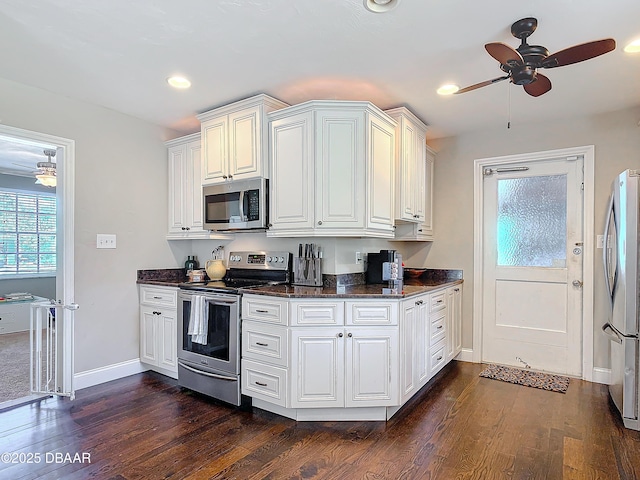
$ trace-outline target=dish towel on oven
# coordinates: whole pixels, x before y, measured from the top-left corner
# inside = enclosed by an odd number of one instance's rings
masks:
[[[205,345],[207,344],[208,322],[208,303],[203,295],[193,295],[191,300],[190,317],[187,334],[191,336],[191,342]]]

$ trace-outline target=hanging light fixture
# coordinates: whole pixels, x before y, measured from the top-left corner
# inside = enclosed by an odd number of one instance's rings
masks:
[[[52,157],[56,156],[56,150],[52,149],[45,149],[44,153],[49,159],[45,162],[38,162],[37,166],[40,172],[35,175],[36,179],[36,184],[40,184],[49,187],[55,187],[57,184],[56,167],[56,163],[52,162]]]

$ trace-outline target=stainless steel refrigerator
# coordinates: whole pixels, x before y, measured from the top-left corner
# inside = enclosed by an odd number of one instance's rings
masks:
[[[610,320],[601,327],[611,340],[611,381],[609,392],[622,417],[625,427],[640,431],[639,410],[640,396],[638,390],[640,381],[639,348],[639,266],[638,262],[639,234],[638,224],[639,218],[639,193],[640,170],[625,170],[613,182],[604,234],[604,263],[605,279],[610,299],[611,313]]]

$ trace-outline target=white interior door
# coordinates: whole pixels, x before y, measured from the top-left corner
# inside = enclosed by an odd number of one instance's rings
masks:
[[[482,361],[517,366],[529,366],[533,369],[580,376],[582,368],[582,231],[582,157],[572,157],[484,168],[484,252]]]

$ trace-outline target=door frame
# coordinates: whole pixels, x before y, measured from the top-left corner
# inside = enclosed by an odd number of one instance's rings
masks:
[[[483,171],[486,166],[539,162],[559,157],[583,156],[584,181],[583,200],[583,270],[582,327],[582,379],[593,382],[594,312],[593,306],[594,292],[594,261],[595,255],[594,240],[595,170],[595,147],[591,145],[576,147],[480,159],[474,160],[474,268],[473,283],[473,341],[472,362],[482,363],[482,344],[483,322],[482,316],[484,293],[484,267],[483,263],[484,247],[484,176]]]
[[[56,274],[56,294],[59,300],[65,305],[71,305],[75,303],[74,280],[74,218],[75,184],[75,141],[70,139],[0,124],[0,135],[12,137],[27,142],[37,142],[52,145],[62,150],[62,161],[57,167],[57,174],[56,199],[59,206],[57,210],[57,234],[62,233],[62,245],[58,245],[57,252],[59,262]],[[66,347],[73,345],[73,331],[65,328],[63,338],[63,372],[72,372],[70,378],[63,374],[62,383],[63,391],[71,391],[73,383],[74,363],[73,348]],[[60,309],[64,313],[65,325],[71,325],[72,312],[66,309]]]

